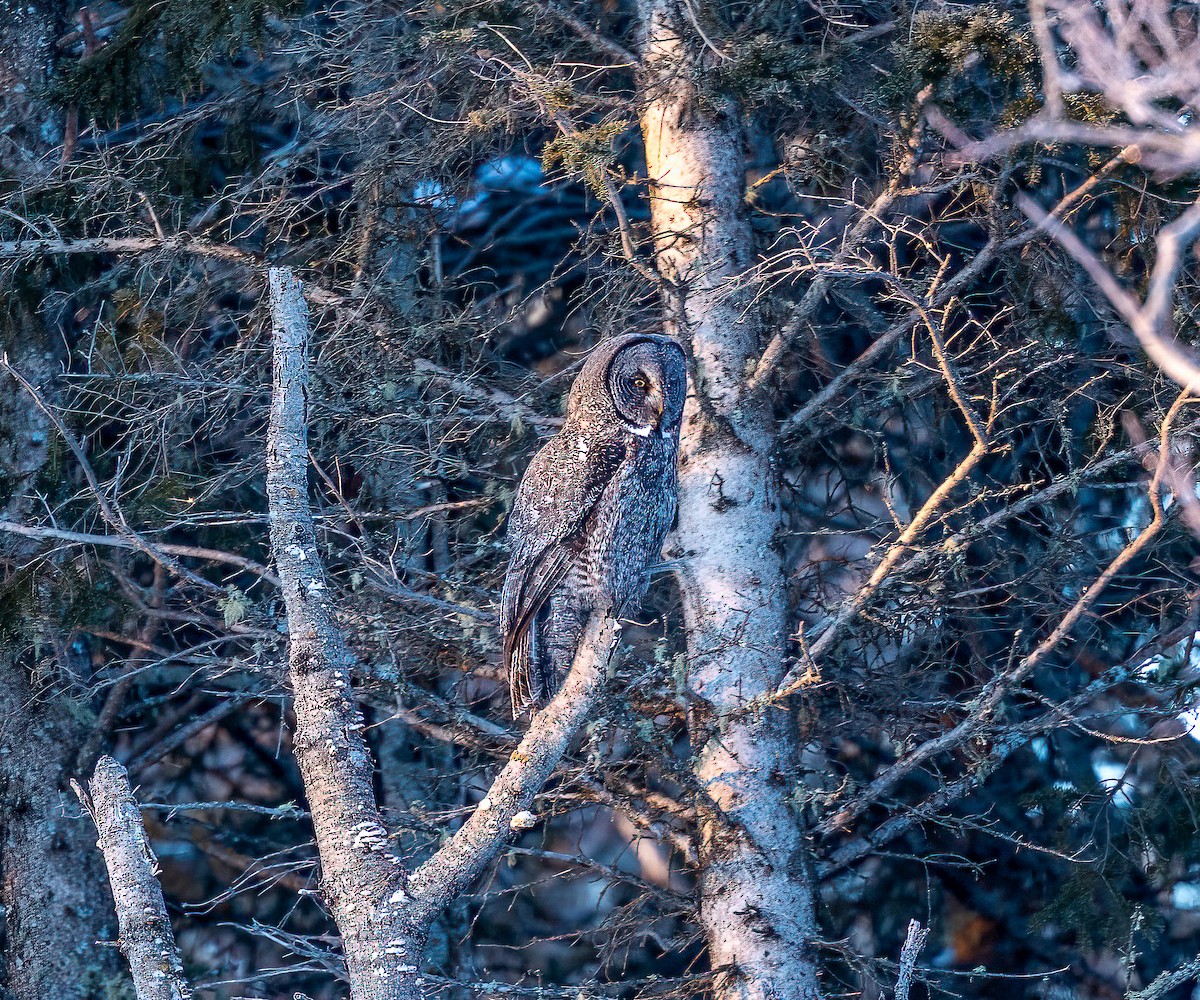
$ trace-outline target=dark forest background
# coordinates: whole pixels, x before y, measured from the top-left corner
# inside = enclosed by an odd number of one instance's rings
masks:
[[[311,456],[321,552],[364,674],[357,679],[393,847],[424,857],[477,803],[517,728],[508,716],[493,618],[506,555],[502,524],[526,461],[558,425],[565,394],[586,350],[613,333],[660,329],[641,131],[636,12],[626,0],[329,4],[268,0],[68,3],[36,0],[6,11],[0,51],[0,850],[9,995],[32,998],[30,962],[54,965],[66,996],[132,996],[115,952],[89,943],[115,937],[95,835],[67,785],[109,751],[131,770],[190,978],[204,997],[344,996],[337,941],[316,889],[315,849],[291,742],[283,611],[268,547],[263,454],[271,377],[264,265],[287,264],[305,280],[314,327]],[[1106,129],[1143,127],[1113,93],[1080,85],[1064,99],[1077,136],[1030,136],[972,157],[955,150],[1034,121],[1046,102],[1037,36],[1024,2],[740,2],[685,5],[705,60],[695,97],[740,121],[756,261],[743,275],[776,355],[761,377],[769,392],[786,526],[774,542],[786,561],[798,753],[786,781],[793,818],[807,829],[822,937],[813,946],[827,996],[891,997],[909,920],[930,929],[912,996],[1174,999],[1191,996],[1200,942],[1200,759],[1195,742],[1200,520],[1193,477],[1200,412],[1151,361],[1067,245],[1034,227],[1018,196],[1056,215],[1135,295],[1146,290],[1161,228],[1197,196],[1195,162],[1171,166],[1096,138]],[[688,764],[686,659],[671,545],[598,714],[540,801],[541,822],[440,919],[426,970],[430,991],[453,996],[710,996],[710,964],[696,920],[698,794]],[[1189,253],[1173,289],[1173,329],[1184,344],[1196,342],[1197,270]],[[996,703],[964,737],[873,784],[882,773],[977,710],[1006,676]],[[1040,646],[1113,561],[1117,568],[1063,639]],[[1196,4],[1159,4],[1194,51]],[[1188,130],[1195,110],[1175,93],[1152,97]],[[884,570],[851,619],[838,617],[879,566]],[[983,427],[987,446],[955,479]]]

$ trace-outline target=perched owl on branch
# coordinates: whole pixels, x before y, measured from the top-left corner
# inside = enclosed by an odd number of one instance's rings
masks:
[[[591,353],[571,389],[564,426],[533,458],[521,481],[508,524],[511,555],[503,589],[500,623],[514,718],[526,709],[544,705],[556,692],[570,668],[592,610],[610,608],[619,615],[634,608],[648,587],[648,568],[656,562],[676,511],[678,439],[686,391],[685,357],[678,342],[663,336],[627,335],[607,341]]]

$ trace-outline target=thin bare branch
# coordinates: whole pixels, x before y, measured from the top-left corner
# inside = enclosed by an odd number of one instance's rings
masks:
[[[169,252],[182,252],[244,265],[259,266],[262,260],[255,255],[238,248],[185,234],[165,237],[108,237],[67,240],[40,239],[0,241],[0,258],[33,260],[44,257],[60,255],[115,254],[135,254]]]
[[[110,535],[70,531],[46,527],[23,525],[0,518],[0,531],[29,538],[42,540],[49,539],[75,544],[143,551],[142,547],[131,537],[123,535]],[[278,578],[266,567],[245,557],[232,553],[206,547],[154,542],[154,550],[168,555],[230,565],[252,573],[278,587]]]
[[[1157,255],[1151,275],[1146,300],[1141,303],[1123,287],[1111,270],[1065,225],[1050,217],[1028,196],[1020,195],[1016,203],[1038,226],[1051,234],[1085,270],[1130,328],[1152,362],[1183,388],[1200,387],[1200,365],[1184,351],[1174,336],[1172,310],[1174,286],[1185,250],[1200,232],[1200,201],[1194,203],[1174,221],[1161,229],[1156,239]]]
[[[537,0],[536,7],[568,27],[580,37],[599,50],[625,66],[635,66],[639,60],[636,55],[614,40],[603,35],[590,26],[575,14],[565,9],[554,0]]]
[[[1195,400],[1186,388],[1176,399],[1163,420],[1160,432],[1158,462],[1147,491],[1152,514],[1150,522],[1110,562],[1093,583],[1085,588],[1056,626],[1033,650],[1012,667],[994,676],[967,707],[965,717],[947,732],[922,744],[887,768],[857,796],[852,804],[821,824],[820,832],[828,833],[852,823],[868,808],[893,789],[902,778],[935,756],[961,746],[976,734],[994,714],[1007,694],[1020,683],[1059,646],[1122,570],[1146,548],[1162,529],[1164,518],[1160,486],[1168,467],[1171,425],[1183,406]]]

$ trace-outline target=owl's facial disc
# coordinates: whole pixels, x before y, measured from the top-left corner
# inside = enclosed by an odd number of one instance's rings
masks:
[[[664,407],[662,366],[648,352],[631,349],[628,358],[619,358],[611,373],[610,388],[613,402],[620,418],[636,434],[646,436],[658,428],[662,420]]]
[[[677,433],[686,394],[686,373],[682,352],[674,343],[661,338],[645,338],[623,347],[611,359],[607,373],[608,394],[616,415],[627,431],[642,438],[657,433],[664,435]]]

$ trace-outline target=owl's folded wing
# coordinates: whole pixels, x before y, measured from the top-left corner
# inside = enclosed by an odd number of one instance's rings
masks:
[[[503,587],[499,622],[503,638],[503,653],[515,706],[528,702],[530,631],[534,618],[567,572],[571,558],[582,542],[587,519],[619,467],[625,449],[618,443],[580,449],[578,438],[560,434],[534,457],[521,483],[507,526],[512,555]]]
[[[504,659],[510,690],[514,719],[528,703],[535,702],[532,658],[535,652],[533,642],[534,619],[542,606],[563,578],[568,568],[571,552],[567,545],[557,542],[547,547],[529,568],[527,573],[519,577],[511,571],[506,580],[502,603],[501,626],[504,639]]]

